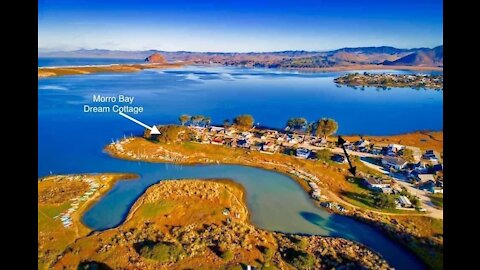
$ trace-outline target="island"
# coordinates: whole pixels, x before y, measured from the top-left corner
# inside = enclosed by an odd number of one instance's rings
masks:
[[[399,74],[377,73],[370,73],[364,72],[363,74],[357,73],[349,73],[334,79],[335,83],[350,86],[367,86],[383,88],[396,87],[404,87],[424,89],[428,89],[443,90],[443,75],[406,74]]]
[[[315,204],[337,214],[346,215],[374,226],[410,249],[433,269],[441,269],[443,265],[443,212],[430,206],[430,198],[417,197],[416,188],[381,174],[378,166],[364,161],[360,157],[383,162],[382,154],[371,154],[378,149],[389,152],[391,147],[399,147],[398,159],[414,157],[419,150],[437,157],[444,150],[436,140],[443,140],[443,133],[418,133],[388,137],[372,137],[374,141],[397,142],[402,139],[408,142],[415,142],[415,146],[399,146],[393,143],[372,145],[366,150],[359,142],[367,143],[364,136],[357,143],[347,143],[353,164],[357,169],[357,176],[351,177],[346,160],[336,159],[344,152],[336,144],[336,139],[323,136],[332,134],[336,128],[334,124],[327,124],[333,119],[320,119],[317,124],[325,123],[316,136],[295,131],[288,132],[276,130],[252,127],[254,121],[247,115],[238,116],[230,124],[226,122],[224,127],[210,126],[208,117],[183,115],[179,117],[181,125],[167,125],[157,126],[161,135],[151,135],[149,130],[145,130],[144,137],[129,137],[113,142],[105,147],[105,151],[114,157],[130,160],[183,164],[237,164],[263,168],[286,174],[298,182],[311,197]],[[295,127],[302,119],[291,119],[287,124]],[[420,154],[422,160],[433,157]],[[443,175],[439,172],[434,177],[442,179]],[[427,149],[434,145],[436,150],[432,152]],[[437,167],[431,166],[424,173]],[[378,184],[386,189],[376,188]],[[328,132],[328,126],[334,127]],[[397,171],[403,174],[403,168]],[[352,136],[345,138],[356,138]]]
[[[265,231],[250,224],[248,211],[245,201],[245,192],[241,186],[229,180],[222,179],[202,180],[195,179],[183,180],[167,180],[151,186],[133,205],[124,223],[115,228],[99,232],[92,232],[80,222],[79,218],[94,197],[100,195],[99,190],[107,190],[114,180],[128,176],[102,174],[88,175],[49,176],[39,181],[39,269],[200,269],[241,269],[248,265],[263,269],[330,269],[345,265],[354,268],[379,269],[391,269],[387,262],[378,254],[364,246],[345,239],[319,236],[305,236]]]

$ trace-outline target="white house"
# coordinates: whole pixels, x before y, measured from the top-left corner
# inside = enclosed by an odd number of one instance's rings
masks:
[[[408,162],[403,159],[398,157],[386,156],[381,160],[382,165],[386,166],[387,167],[392,167],[396,169],[396,170],[400,170],[404,168],[407,164],[407,163]]]
[[[296,151],[296,156],[302,158],[308,158],[310,155],[311,151],[308,149],[302,148],[298,148]]]

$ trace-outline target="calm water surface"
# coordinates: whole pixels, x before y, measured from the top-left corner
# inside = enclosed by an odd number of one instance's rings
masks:
[[[342,73],[303,74],[299,73],[217,67],[188,67],[179,69],[145,71],[127,74],[100,74],[40,79],[38,83],[39,127],[38,175],[75,173],[129,172],[141,175],[139,180],[120,181],[97,203],[83,216],[84,223],[93,229],[100,230],[116,226],[122,222],[135,200],[151,185],[163,179],[186,178],[230,178],[245,186],[252,222],[261,228],[286,232],[325,235],[343,237],[360,242],[379,252],[397,269],[423,269],[423,265],[410,253],[371,227],[346,217],[331,214],[314,206],[306,194],[297,183],[287,176],[266,170],[242,166],[226,165],[185,166],[126,161],[109,158],[101,149],[113,139],[143,132],[140,127],[115,114],[86,114],[82,112],[84,103],[91,103],[92,94],[115,95],[119,93],[136,96],[135,105],[144,106],[145,112],[137,117],[148,124],[176,122],[181,113],[210,115],[216,124],[241,113],[251,113],[262,126],[282,127],[288,117],[300,116],[313,120],[323,116],[334,117],[340,124],[340,133],[391,134],[422,129],[442,129],[443,92],[405,89],[378,90],[374,88],[356,89],[335,86],[332,79]]]

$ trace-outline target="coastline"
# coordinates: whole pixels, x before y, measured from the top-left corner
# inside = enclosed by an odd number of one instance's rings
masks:
[[[376,211],[353,205],[338,196],[332,191],[328,189],[332,186],[328,185],[319,184],[323,194],[326,190],[329,199],[338,202],[338,198],[341,204],[349,211],[343,212],[333,209],[326,210],[332,213],[346,216],[370,225],[384,234],[391,239],[400,244],[408,250],[421,261],[432,268],[431,264],[427,263],[423,257],[411,245],[416,245],[424,243],[424,237],[403,231],[404,225],[390,220],[396,216],[406,216],[417,217],[421,220],[424,216],[422,214],[404,213],[392,213]],[[136,161],[140,160],[148,162],[172,163],[176,164],[189,165],[226,164],[249,166],[273,171],[287,175],[300,185],[308,195],[311,189],[308,185],[308,181],[298,176],[291,173],[292,168],[287,165],[269,162],[243,160],[241,159],[235,161],[227,160],[220,161],[211,159],[204,156],[196,160],[172,160],[145,158],[138,159],[117,153],[107,145],[104,150],[107,154],[115,158]],[[337,168],[339,172],[345,175],[347,172],[346,168]],[[437,243],[428,241],[427,245],[433,245],[432,248],[437,248]],[[321,207],[319,202],[310,198],[317,207]],[[142,145],[143,150],[149,147]],[[220,147],[216,145],[211,146]],[[267,157],[271,155],[264,155]]]
[[[213,66],[218,64],[201,64],[190,62],[173,62],[175,63],[127,64],[88,65],[68,66],[58,66],[38,67],[38,78],[52,77],[70,75],[82,75],[106,72],[119,73],[137,72],[146,69],[153,69],[157,68],[161,69],[182,67],[186,65]],[[396,66],[374,65],[351,65],[349,66],[340,66],[316,68],[290,68],[286,67],[274,68],[265,68],[269,70],[290,71],[295,71],[308,73],[325,72],[356,71],[354,70],[401,70],[424,71],[443,71],[443,67],[427,66]],[[255,68],[246,66],[243,68]],[[236,67],[243,67],[241,66],[233,66]]]

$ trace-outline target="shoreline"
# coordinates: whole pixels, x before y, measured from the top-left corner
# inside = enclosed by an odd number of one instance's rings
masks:
[[[140,71],[145,69],[164,68],[176,68],[189,65],[196,66],[219,66],[215,64],[201,64],[189,62],[175,62],[173,63],[153,63],[111,64],[67,66],[50,66],[38,67],[38,78],[52,77],[70,75],[82,75],[106,72],[119,73],[124,73]],[[320,73],[333,72],[362,70],[400,70],[423,71],[443,71],[443,67],[415,66],[396,66],[374,65],[353,65],[351,66],[323,67],[323,68],[270,68],[266,67],[261,69],[284,71],[295,71],[307,73]],[[257,68],[237,65],[229,66],[230,65],[219,65],[223,67],[231,67],[255,69]]]

